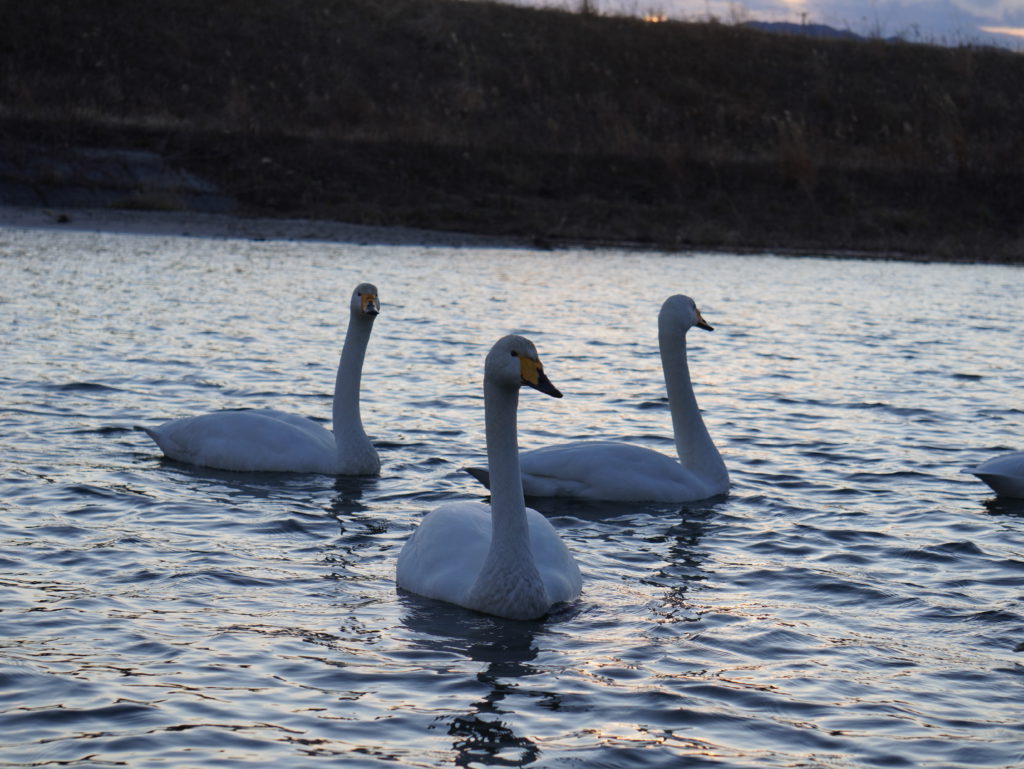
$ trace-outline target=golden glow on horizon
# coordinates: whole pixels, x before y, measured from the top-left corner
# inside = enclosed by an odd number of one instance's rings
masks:
[[[650,23],[661,23],[667,21],[667,15],[662,14],[649,13],[643,16],[643,21]]]
[[[990,26],[981,26],[980,30],[993,34],[998,34],[1024,38],[1024,27],[1012,27]]]

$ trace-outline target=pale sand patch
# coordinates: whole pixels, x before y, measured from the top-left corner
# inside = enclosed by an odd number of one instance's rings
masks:
[[[260,240],[317,241],[388,245],[508,248],[530,247],[525,239],[503,238],[401,227],[384,227],[317,220],[258,218],[190,212],[159,212],[113,209],[49,209],[0,206],[0,227],[86,231]]]

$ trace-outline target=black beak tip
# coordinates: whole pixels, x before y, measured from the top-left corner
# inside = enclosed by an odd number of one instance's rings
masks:
[[[536,384],[523,379],[523,384],[531,387],[543,393],[556,398],[562,398],[563,394],[550,381],[542,372]]]

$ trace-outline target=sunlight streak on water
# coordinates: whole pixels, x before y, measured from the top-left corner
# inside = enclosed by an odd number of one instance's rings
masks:
[[[363,246],[0,229],[0,384],[0,626],[1,757],[7,765],[174,766],[249,764],[394,766],[489,765],[686,766],[1015,766],[1024,755],[1020,701],[1024,511],[958,470],[999,451],[1022,448],[1020,269],[1002,267],[716,255]],[[532,336],[563,401],[522,395],[519,438],[526,448],[565,438],[624,438],[671,454],[673,447],[655,337],[658,307],[672,291],[693,295],[715,332],[691,331],[687,344],[699,402],[733,477],[729,497],[684,507],[538,502],[577,556],[585,579],[583,599],[539,624],[501,621],[395,592],[394,557],[419,518],[441,500],[484,496],[461,467],[483,460],[481,359],[496,337],[514,330]],[[377,283],[383,302],[364,370],[363,419],[385,462],[380,479],[238,475],[165,463],[137,425],[221,408],[270,405],[327,421],[348,295],[360,279]]]

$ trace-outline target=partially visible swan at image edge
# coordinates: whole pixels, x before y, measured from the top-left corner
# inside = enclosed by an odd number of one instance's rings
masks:
[[[994,457],[974,467],[965,468],[962,472],[974,475],[985,483],[1000,497],[1024,499],[1024,452],[1014,452]]]
[[[517,411],[520,386],[525,384],[553,397],[562,397],[544,373],[532,341],[513,335],[501,338],[486,357],[484,379],[485,428],[488,460],[492,471],[491,504],[470,501],[448,503],[430,511],[404,545],[397,560],[397,586],[414,593],[504,618],[526,620],[542,618],[556,603],[572,601],[581,592],[581,576],[577,564],[550,522],[537,511],[526,508],[520,476],[517,435]]]
[[[191,464],[232,471],[317,473],[337,475],[376,475],[380,469],[380,461],[376,450],[364,432],[359,409],[361,371],[374,320],[380,311],[377,288],[364,282],[354,289],[350,304],[350,318],[337,372],[333,401],[333,432],[307,418],[273,409],[228,410],[169,421],[155,428],[143,428],[169,458]]]
[[[525,496],[575,498],[613,501],[686,502],[704,499],[725,493],[729,488],[729,474],[720,454],[706,428],[693,391],[686,355],[686,333],[693,326],[709,331],[714,329],[704,320],[691,297],[675,294],[664,301],[658,317],[660,354],[670,407],[678,460],[644,447],[609,441],[576,441],[523,452],[520,458]],[[480,468],[465,468],[485,486],[490,483],[488,470]]]

